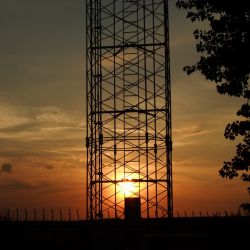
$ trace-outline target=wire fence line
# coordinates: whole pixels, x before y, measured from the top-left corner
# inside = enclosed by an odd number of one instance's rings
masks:
[[[43,221],[47,221],[51,222],[55,221],[81,221],[85,220],[84,211],[81,209],[35,209],[37,208],[31,209],[13,209],[7,208],[5,209],[0,209],[0,221],[38,221],[36,222]],[[223,212],[219,211],[214,212],[202,211],[197,212],[197,211],[174,211],[174,217],[177,218],[206,217],[224,217],[245,216],[249,216],[250,214],[243,211],[231,212],[224,210]],[[108,218],[104,218],[109,220],[109,215]]]
[[[211,212],[205,211],[198,211],[194,212],[194,211],[189,212],[185,211],[182,212],[178,211],[174,212],[174,217],[230,217],[241,216],[248,216],[250,215],[249,213],[245,211],[241,211],[239,210],[236,212],[235,212],[224,210],[223,212],[219,211]]]
[[[79,221],[84,220],[84,218],[83,211],[79,209],[35,209],[37,208],[31,209],[12,209],[6,208],[8,209],[0,209],[0,221]]]

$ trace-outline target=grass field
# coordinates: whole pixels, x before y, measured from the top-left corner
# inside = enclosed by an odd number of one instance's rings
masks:
[[[249,249],[249,239],[250,217],[199,217],[195,218],[152,219],[143,219],[138,221],[114,220],[68,222],[0,222],[0,233],[1,241],[0,250],[7,250],[28,249],[37,250],[74,250],[83,249],[136,250],[156,250],[161,249],[172,250],[221,249],[233,250]]]

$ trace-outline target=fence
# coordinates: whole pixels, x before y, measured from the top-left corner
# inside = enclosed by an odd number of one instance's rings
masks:
[[[178,211],[174,212],[174,217],[225,217],[242,216],[249,216],[249,213],[243,210],[244,211],[238,210],[237,212],[233,212],[225,210],[223,212],[219,211],[213,212],[203,211],[195,211],[197,212],[191,211],[187,212],[187,211],[180,212]]]
[[[4,209],[0,210],[0,221],[79,221],[84,220],[83,210],[73,209],[35,209],[37,208],[31,209],[11,209],[7,208],[9,209]]]
[[[35,209],[37,208],[31,209],[11,209],[0,209],[0,221],[81,221],[85,219],[84,215],[84,211],[79,209]],[[219,211],[213,212],[204,211],[206,212],[198,211],[174,211],[174,217],[186,218],[197,217],[225,217],[232,216],[230,217],[237,216],[249,216],[249,214],[243,210],[239,210],[236,212],[230,212],[226,210],[222,212]],[[104,219],[109,219],[109,215]]]

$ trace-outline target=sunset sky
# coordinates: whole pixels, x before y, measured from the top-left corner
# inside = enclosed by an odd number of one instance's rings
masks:
[[[85,1],[81,0],[0,0],[0,7],[0,127],[0,209],[11,208],[77,208],[83,212],[85,208],[85,171],[86,167],[85,154]],[[246,187],[240,180],[229,181],[219,177],[218,172],[224,160],[230,160],[235,152],[235,143],[224,139],[224,129],[226,124],[236,119],[235,113],[240,106],[240,100],[218,94],[214,84],[207,81],[197,73],[189,77],[182,70],[183,66],[193,64],[198,58],[195,49],[195,41],[191,33],[196,27],[185,18],[185,12],[176,9],[174,1],[170,1],[170,37],[173,127],[173,168],[174,212],[193,211],[197,212],[236,211],[239,205],[249,199]]]

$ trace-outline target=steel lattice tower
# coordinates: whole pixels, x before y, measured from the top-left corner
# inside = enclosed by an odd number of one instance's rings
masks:
[[[141,201],[141,218],[171,217],[173,213],[172,180],[172,169],[171,106],[170,66],[169,53],[168,0],[87,0],[86,9],[87,30],[86,34],[87,46],[87,99],[87,137],[86,141],[87,153],[87,219],[99,219],[107,217],[124,218],[124,197],[139,197]],[[127,186],[127,190],[123,190],[123,185]]]

